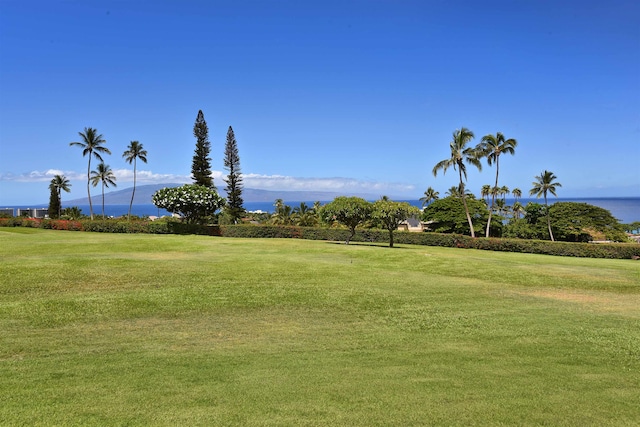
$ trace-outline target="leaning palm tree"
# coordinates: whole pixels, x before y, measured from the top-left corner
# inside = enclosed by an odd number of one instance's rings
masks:
[[[91,171],[91,182],[94,187],[98,185],[98,183],[102,183],[102,213],[103,219],[105,218],[104,203],[104,189],[110,185],[116,186],[115,182],[116,178],[111,169],[109,165],[106,165],[103,161],[98,165],[97,170]]]
[[[133,161],[134,169],[134,182],[132,194],[128,214],[128,219],[130,220],[133,201],[134,199],[136,187],[137,159],[139,159],[145,163],[147,163],[147,151],[143,149],[143,145],[137,141],[131,141],[127,149],[123,154],[123,156],[130,165]]]
[[[91,167],[91,158],[94,157],[102,162],[103,159],[100,153],[111,154],[110,150],[102,145],[106,143],[101,134],[98,134],[96,129],[92,128],[85,128],[83,132],[78,132],[82,139],[82,142],[71,142],[69,146],[80,146],[83,150],[83,157],[88,155],[87,180],[87,191],[90,208],[90,217],[93,221],[93,216],[92,203],[90,191],[90,183],[91,179],[90,175]]]
[[[491,166],[495,161],[496,167],[496,174],[494,187],[498,188],[499,164],[499,159],[501,154],[514,154],[517,143],[516,139],[505,139],[504,135],[500,132],[495,135],[487,134],[482,139],[481,145],[484,157],[486,156],[488,165]],[[486,237],[489,237],[490,226],[495,202],[495,194],[492,194],[492,198],[491,202],[486,230]]]
[[[444,174],[449,167],[452,167],[459,172],[460,183],[459,188],[465,211],[470,229],[471,236],[475,238],[475,234],[472,221],[466,201],[465,189],[463,176],[465,181],[467,177],[467,171],[465,163],[475,166],[480,170],[483,169],[480,160],[482,153],[479,146],[472,148],[466,146],[474,137],[473,132],[463,127],[459,130],[454,131],[452,140],[450,143],[451,157],[443,160],[437,163],[432,170],[433,175],[437,177],[437,173],[441,168]]]
[[[438,199],[439,197],[439,192],[435,190],[430,186],[427,189],[424,193],[424,196],[419,199],[422,203],[422,207],[424,208],[425,206],[429,204],[433,201]]]
[[[550,223],[549,210],[547,200],[547,192],[557,197],[556,193],[556,189],[562,186],[559,182],[554,182],[557,178],[552,172],[545,170],[540,175],[535,177],[536,181],[532,183],[533,187],[530,191],[530,195],[536,195],[537,199],[544,195],[548,228],[551,240],[554,241]]]
[[[71,185],[68,179],[63,175],[55,175],[53,179],[51,180],[49,188],[55,190],[57,194],[58,202],[58,219],[61,215],[61,191],[70,192],[70,187]]]

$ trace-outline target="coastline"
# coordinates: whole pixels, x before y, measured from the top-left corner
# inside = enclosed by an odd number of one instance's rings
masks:
[[[549,199],[550,204],[557,202],[571,202],[586,203],[606,209],[622,223],[627,224],[640,220],[640,197],[583,198],[560,198]],[[163,209],[159,209],[152,204],[134,204],[132,208],[132,215],[141,216],[170,216],[171,214]],[[260,211],[274,213],[274,201],[269,202],[259,201],[244,203],[245,209],[249,211]],[[129,208],[129,204],[105,204],[105,216],[120,216],[127,215]],[[8,206],[0,205],[0,208],[21,209],[47,208],[46,204],[36,204],[32,205],[20,205]],[[284,203],[294,208],[305,202],[310,208],[316,201],[291,201],[285,200]],[[82,209],[83,214],[89,214],[89,205],[80,205],[68,204],[63,202],[63,208],[77,206]],[[543,199],[527,198],[520,198],[520,202],[524,205],[530,202],[544,204]],[[93,205],[94,216],[102,216],[102,205]],[[399,200],[422,208],[422,203],[415,199]],[[506,198],[507,205],[512,205],[515,200],[511,198]],[[319,201],[324,204],[330,201]]]

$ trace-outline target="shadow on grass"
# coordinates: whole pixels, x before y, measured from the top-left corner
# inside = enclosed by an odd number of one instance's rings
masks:
[[[408,249],[408,248],[396,246],[390,247],[388,243],[372,242],[356,242],[352,241],[347,244],[346,242],[342,241],[326,241],[327,244],[339,245],[352,246],[363,246],[376,247],[385,249],[400,249],[398,250]]]

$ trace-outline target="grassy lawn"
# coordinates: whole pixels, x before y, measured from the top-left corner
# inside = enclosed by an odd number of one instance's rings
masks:
[[[234,425],[249,426],[572,425],[640,425],[640,263],[629,260],[583,259],[403,245],[390,249],[381,245],[356,244],[348,245],[320,241],[241,239],[163,235],[126,235],[2,228],[0,235],[0,425]]]

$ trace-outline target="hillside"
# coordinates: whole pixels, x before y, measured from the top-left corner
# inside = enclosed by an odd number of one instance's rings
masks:
[[[379,198],[381,195],[367,194],[352,194],[344,192],[302,191],[276,191],[246,188],[243,191],[243,198],[245,202],[272,202],[278,199],[282,199],[286,202],[303,201],[326,201],[333,200],[335,197],[344,195],[361,197],[371,200]],[[134,204],[151,204],[151,198],[154,193],[160,189],[166,187],[173,187],[183,185],[174,183],[167,183],[165,184],[156,184],[137,186],[135,195]],[[105,205],[120,205],[129,204],[131,197],[133,186],[125,189],[113,191],[105,193]],[[87,197],[70,200],[65,200],[64,205],[85,205],[89,203]],[[97,204],[102,204],[102,195],[92,195],[92,203]],[[219,189],[220,195],[227,196],[223,189]]]

